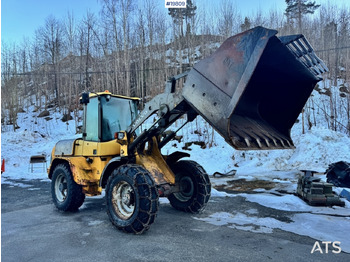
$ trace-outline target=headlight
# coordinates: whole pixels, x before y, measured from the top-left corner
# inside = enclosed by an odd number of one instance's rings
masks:
[[[117,135],[117,139],[119,140],[123,140],[125,136],[125,133],[123,132],[118,132]]]

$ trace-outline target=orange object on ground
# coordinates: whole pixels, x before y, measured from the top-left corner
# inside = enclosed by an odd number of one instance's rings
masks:
[[[2,160],[1,171],[1,175],[4,171],[5,173],[5,159]]]

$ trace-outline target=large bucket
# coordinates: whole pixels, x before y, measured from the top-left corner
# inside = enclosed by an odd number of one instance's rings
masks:
[[[317,82],[321,80],[319,75],[328,69],[314,53],[306,39],[301,35],[281,37],[276,37],[277,31],[259,27],[250,30],[229,38],[209,57],[197,63],[189,73],[183,91],[183,96],[190,105],[201,115],[224,137],[227,142],[237,149],[281,149],[294,147],[290,134],[291,129]]]

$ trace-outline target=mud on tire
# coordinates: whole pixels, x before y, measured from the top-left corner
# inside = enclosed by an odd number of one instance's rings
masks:
[[[146,169],[138,165],[132,164],[126,164],[128,165],[123,165],[113,171],[113,174],[108,178],[106,189],[106,203],[108,216],[112,223],[119,229],[125,232],[130,233],[140,234],[149,229],[150,225],[154,222],[158,208],[158,192],[152,177]]]
[[[53,202],[58,209],[62,211],[74,211],[78,210],[83,203],[85,199],[85,195],[82,191],[82,187],[75,182],[72,175],[70,168],[67,164],[58,164],[54,169],[52,177],[51,187],[51,191]]]
[[[193,161],[183,160],[178,162],[177,162],[171,167],[176,177],[176,183],[178,183],[180,187],[180,192],[175,193],[171,194],[168,198],[172,206],[176,209],[183,211],[192,213],[196,213],[200,212],[204,209],[206,205],[209,200],[211,191],[211,185],[208,174],[205,171],[202,166]]]

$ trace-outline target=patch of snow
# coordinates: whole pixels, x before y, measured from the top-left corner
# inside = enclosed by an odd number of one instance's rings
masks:
[[[251,214],[258,214],[258,210],[256,209],[250,209],[246,211],[246,213]]]
[[[12,187],[28,188],[32,187],[32,185],[22,183],[18,182],[16,182],[10,181],[5,179],[7,178],[1,177],[1,184],[6,184],[11,186]],[[33,188],[32,190],[34,190]]]
[[[343,233],[349,231],[350,225],[350,218],[337,217],[324,215],[308,214],[303,213],[299,214],[295,214],[291,216],[292,222],[289,223],[280,221],[274,218],[266,217],[248,216],[242,213],[233,214],[225,212],[218,212],[204,218],[193,217],[196,219],[218,226],[226,226],[230,228],[258,233],[272,233],[274,229],[279,229],[297,234],[311,237],[320,241],[339,241],[341,242],[340,246],[343,252],[350,252],[350,242],[348,239],[348,235]]]
[[[104,223],[105,222],[100,220],[96,220],[94,221],[90,221],[88,222],[88,226],[96,226]]]
[[[233,197],[236,195],[226,193],[226,192],[215,190],[217,189],[213,188],[211,190],[211,197]]]
[[[164,197],[160,197],[159,199],[159,203],[162,204],[170,204],[170,203],[168,199],[169,198]]]

